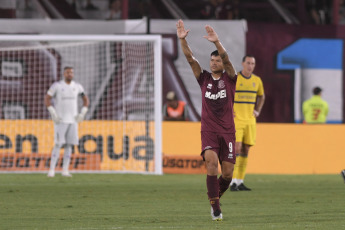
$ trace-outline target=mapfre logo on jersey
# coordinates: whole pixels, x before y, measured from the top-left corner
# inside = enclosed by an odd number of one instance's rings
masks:
[[[212,100],[216,100],[220,98],[225,98],[226,96],[226,91],[225,89],[220,91],[216,94],[212,94],[211,92],[207,92],[205,93],[205,97]]]
[[[218,84],[218,88],[222,89],[223,88],[225,87],[225,84],[223,80],[219,80]]]

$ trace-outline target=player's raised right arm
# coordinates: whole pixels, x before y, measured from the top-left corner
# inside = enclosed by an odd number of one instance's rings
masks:
[[[192,69],[194,76],[198,79],[200,76],[200,74],[202,71],[201,67],[199,63],[195,58],[193,55],[192,51],[187,42],[186,38],[188,34],[189,30],[185,30],[183,21],[181,20],[179,20],[176,25],[177,29],[177,35],[180,41],[181,47],[184,54],[186,58]]]

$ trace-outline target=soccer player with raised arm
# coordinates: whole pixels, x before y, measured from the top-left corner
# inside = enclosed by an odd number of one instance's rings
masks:
[[[64,79],[58,82],[55,82],[49,89],[45,97],[45,103],[54,123],[54,140],[55,144],[53,148],[51,156],[50,169],[48,173],[48,177],[55,177],[55,169],[59,156],[60,150],[63,146],[64,150],[63,165],[62,176],[71,177],[69,170],[69,166],[73,145],[78,145],[79,140],[78,135],[78,123],[83,120],[88,110],[89,101],[87,96],[85,94],[83,87],[77,82],[73,81],[74,73],[73,67],[64,67]],[[83,106],[80,113],[78,115],[78,96],[81,96],[83,101]],[[54,99],[54,108],[53,106],[51,100]]]
[[[237,161],[235,166],[230,191],[248,191],[252,190],[244,185],[244,180],[248,159],[249,148],[254,145],[256,141],[256,119],[259,115],[264,104],[265,98],[263,84],[260,77],[254,74],[253,73],[255,66],[255,58],[249,54],[242,58],[242,66],[243,68],[238,75],[234,105],[234,118],[236,129],[236,149]]]
[[[206,185],[207,183],[208,198],[210,202],[212,220],[218,221],[222,220],[222,214],[220,206],[219,199],[228,188],[232,179],[232,175],[236,159],[235,150],[235,127],[233,117],[233,105],[237,74],[232,64],[226,51],[221,43],[217,34],[211,26],[207,25],[205,27],[207,35],[203,37],[215,45],[216,50],[211,53],[210,58],[210,72],[202,69],[199,63],[194,56],[186,40],[189,30],[185,29],[183,20],[179,20],[176,25],[177,29],[177,34],[184,54],[201,89],[202,95],[201,134],[202,150],[201,154],[206,164],[207,174]],[[218,161],[220,162],[221,168],[221,174],[218,179]]]

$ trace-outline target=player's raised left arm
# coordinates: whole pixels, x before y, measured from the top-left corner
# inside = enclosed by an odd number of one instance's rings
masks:
[[[211,26],[207,25],[205,27],[207,34],[206,36],[202,36],[211,42],[213,42],[215,45],[222,60],[224,68],[228,75],[232,78],[234,78],[235,77],[237,73],[233,65],[230,60],[228,55],[225,49],[221,43],[217,34]]]

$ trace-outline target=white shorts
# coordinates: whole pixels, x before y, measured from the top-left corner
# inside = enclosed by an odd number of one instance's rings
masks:
[[[59,145],[61,146],[65,144],[77,145],[79,144],[78,133],[78,124],[76,123],[67,124],[65,123],[61,123],[57,124],[54,124],[54,139],[55,145]]]

